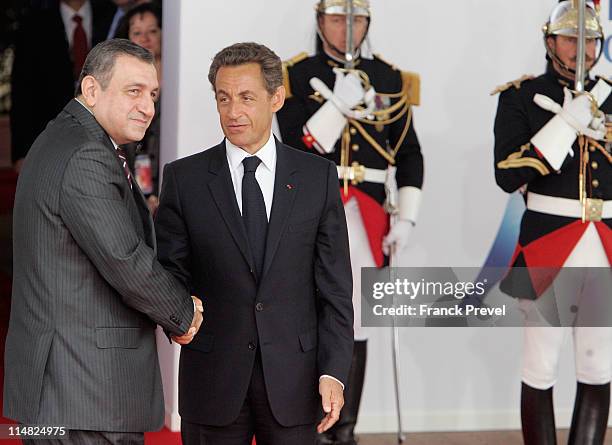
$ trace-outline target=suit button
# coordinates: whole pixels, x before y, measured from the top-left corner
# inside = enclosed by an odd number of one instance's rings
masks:
[[[352,150],[354,151],[358,151],[359,149],[359,145],[357,144],[353,144],[351,147]]]
[[[248,348],[251,350],[255,350],[256,348],[253,342],[249,342],[248,344]]]
[[[350,130],[349,130],[351,135],[356,135],[357,131],[356,128],[352,127],[351,126]]]
[[[255,307],[256,311],[260,312],[263,311],[264,307],[263,303],[259,302],[255,305]]]
[[[595,188],[597,188],[599,185],[599,181],[596,179],[595,178],[592,182],[592,186]]]
[[[595,161],[594,160],[591,164],[592,169],[597,169],[598,167],[598,163]]]

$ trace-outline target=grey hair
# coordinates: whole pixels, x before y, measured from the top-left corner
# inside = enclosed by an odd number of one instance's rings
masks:
[[[260,66],[264,82],[265,88],[270,95],[274,94],[279,87],[283,85],[282,66],[281,60],[275,52],[263,45],[252,42],[247,42],[243,43],[237,43],[223,49],[215,55],[209,70],[208,79],[215,91],[215,84],[218,71],[221,67],[242,65],[252,63],[256,63]]]
[[[126,39],[111,39],[97,44],[89,53],[86,58],[77,83],[75,93],[75,97],[82,94],[81,84],[84,77],[91,75],[99,82],[103,90],[106,89],[110,81],[117,56],[126,55],[134,57],[146,63],[154,64],[154,56],[146,49]]]

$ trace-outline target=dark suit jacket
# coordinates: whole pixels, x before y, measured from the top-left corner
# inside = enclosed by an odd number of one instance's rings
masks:
[[[224,143],[198,154],[174,162],[166,166],[159,208],[156,219],[160,262],[182,280],[204,301],[204,324],[192,343],[182,348],[179,375],[179,411],[184,420],[207,425],[228,425],[236,419],[246,397],[257,348],[261,353],[267,392],[272,411],[279,423],[286,426],[313,423],[319,406],[318,381],[320,375],[328,374],[346,382],[351,362],[353,339],[352,281],[345,216],[339,193],[336,166],[328,160],[293,149],[276,141],[277,159],[272,209],[269,223],[263,275],[260,281],[256,279],[246,236],[231,180]]]
[[[4,415],[23,423],[66,426],[72,429],[135,432],[159,429],[163,421],[163,396],[155,342],[155,322],[176,335],[187,331],[193,318],[193,304],[186,289],[155,260],[155,237],[152,221],[139,188],[131,189],[110,139],[89,112],[73,99],[36,140],[19,177],[14,210],[14,263],[12,304],[5,356]]]
[[[10,115],[11,122],[12,160],[15,161],[25,157],[35,139],[42,131],[50,120],[54,119],[69,100],[74,97],[76,80],[73,73],[73,64],[58,3],[51,8],[34,11],[22,21],[16,35],[15,48],[15,56],[11,78],[11,97],[12,103]],[[105,39],[116,8],[110,1],[92,0],[92,47]]]

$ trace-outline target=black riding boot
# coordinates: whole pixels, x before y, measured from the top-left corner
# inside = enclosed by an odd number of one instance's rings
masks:
[[[591,385],[578,382],[575,402],[571,426],[568,441],[568,445],[600,445],[604,443],[604,439],[607,427],[610,401],[610,383],[599,385]]]
[[[521,417],[523,437],[525,445],[556,445],[556,432],[554,416],[553,399],[553,389],[542,390],[536,389],[522,382],[521,399]]]
[[[335,425],[326,432],[318,435],[316,445],[355,445],[354,429],[356,424],[364,380],[367,350],[367,341],[355,341],[354,346],[351,367],[348,380],[345,386],[344,395],[345,404],[341,411],[339,420]]]

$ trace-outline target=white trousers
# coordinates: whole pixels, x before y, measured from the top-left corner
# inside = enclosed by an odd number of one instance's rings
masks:
[[[354,333],[354,338],[358,341],[362,341],[367,339],[367,329],[361,326],[361,267],[376,267],[376,263],[372,254],[367,234],[359,208],[358,202],[353,196],[344,206],[347,222],[353,280]]]
[[[523,299],[518,303],[526,318],[526,323],[531,325],[540,323],[544,326],[525,326],[523,355],[522,378],[523,382],[536,389],[548,389],[556,383],[559,358],[563,346],[568,337],[573,337],[576,374],[577,381],[587,384],[604,384],[610,382],[612,373],[612,327],[554,327],[546,326],[546,321],[539,311],[535,301]],[[594,224],[590,223],[584,234],[564,264],[564,267],[610,267],[609,262]],[[580,291],[581,283],[577,283],[576,292]],[[547,298],[546,294],[540,298]]]

